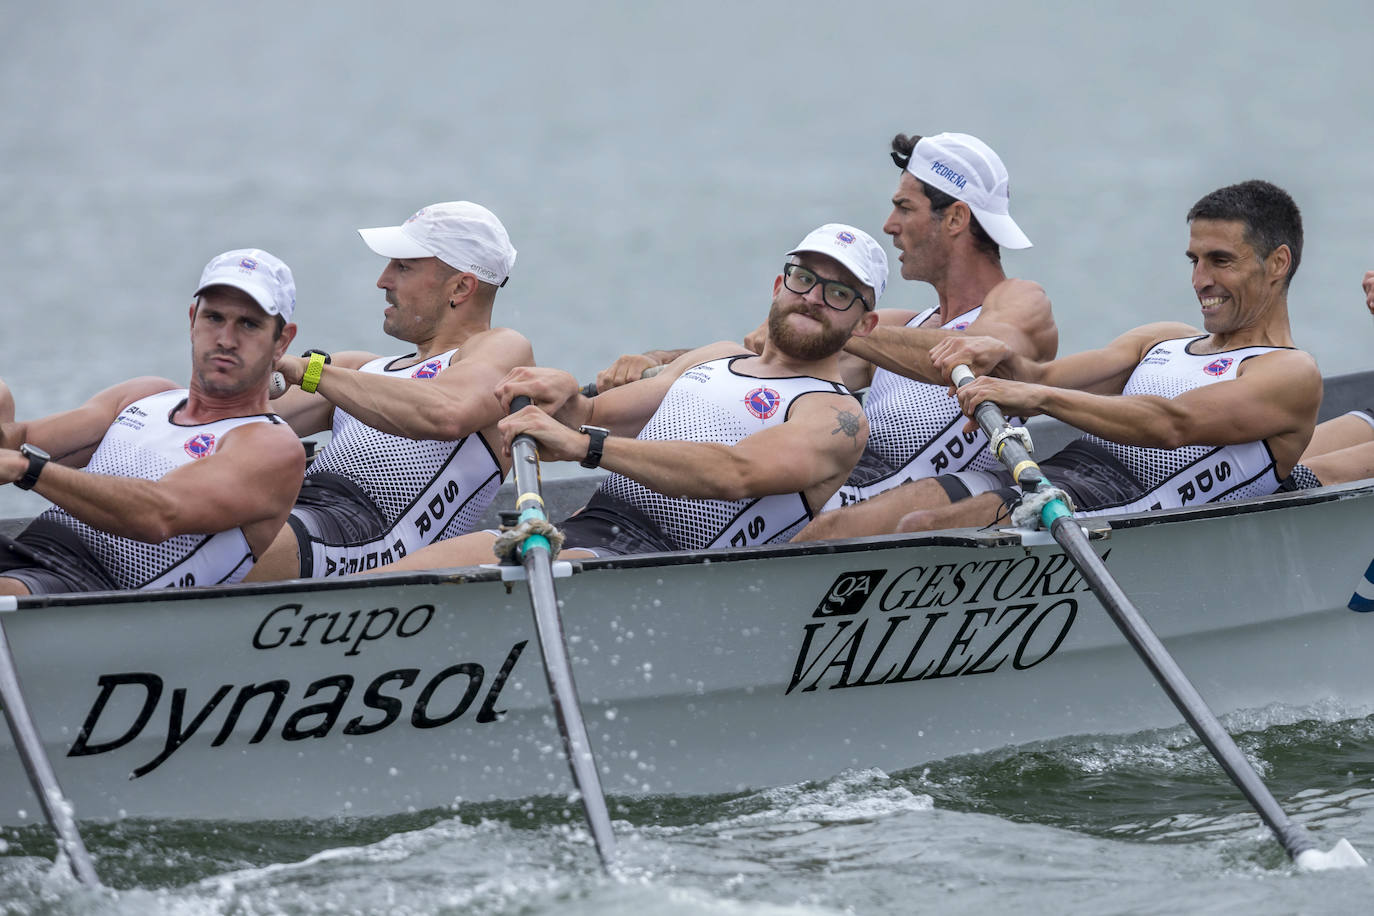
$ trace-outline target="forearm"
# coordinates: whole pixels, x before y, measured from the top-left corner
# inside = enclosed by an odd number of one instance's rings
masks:
[[[714,443],[644,440],[613,436],[606,439],[601,466],[630,478],[657,492],[673,497],[734,500],[768,494],[754,491],[759,488],[749,473],[749,464],[732,453],[731,447]]]
[[[393,378],[325,365],[317,390],[332,404],[346,411],[366,425],[388,434],[419,440],[457,440],[490,424],[499,418],[499,406],[494,394],[489,394],[490,404],[480,405],[477,397],[470,397],[461,402],[446,387],[430,383],[417,383],[408,379]]]
[[[93,528],[119,536],[150,543],[158,543],[178,533],[173,505],[161,494],[155,481],[88,473],[51,462],[42,470],[34,491]]]
[[[960,332],[943,329],[900,327],[885,327],[880,325],[869,335],[862,337],[851,337],[843,351],[864,359],[876,366],[906,377],[932,384],[943,384],[943,380],[931,359],[930,350],[943,340]]]
[[[1187,412],[1170,399],[1141,395],[1102,395],[1061,388],[1039,387],[1040,397],[1037,411],[1104,439],[1125,445],[1170,449],[1192,444],[1186,424]]]

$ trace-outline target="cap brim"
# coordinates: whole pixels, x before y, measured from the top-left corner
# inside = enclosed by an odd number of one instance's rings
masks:
[[[384,257],[398,259],[414,259],[434,257],[434,253],[425,248],[403,232],[400,226],[357,229],[357,231],[367,246],[374,252]]]
[[[261,286],[257,286],[235,277],[213,278],[198,288],[192,296],[200,297],[207,289],[218,286],[225,286],[237,289],[248,295],[266,314],[274,316],[280,314],[276,308],[270,291]]]
[[[1010,216],[991,213],[987,211],[969,207],[983,227],[999,246],[1010,249],[1023,249],[1032,247],[1032,243]]]

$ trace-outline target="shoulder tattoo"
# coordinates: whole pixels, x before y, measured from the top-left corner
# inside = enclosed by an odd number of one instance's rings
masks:
[[[860,428],[861,414],[849,409],[832,408],[837,414],[836,419],[837,425],[831,435],[845,435],[856,441]]]

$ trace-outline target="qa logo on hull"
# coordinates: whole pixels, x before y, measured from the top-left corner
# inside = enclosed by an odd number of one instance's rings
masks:
[[[842,573],[832,584],[813,613],[813,617],[821,618],[825,617],[846,616],[856,614],[863,606],[868,598],[875,590],[885,573],[885,569],[877,570],[853,571]]]

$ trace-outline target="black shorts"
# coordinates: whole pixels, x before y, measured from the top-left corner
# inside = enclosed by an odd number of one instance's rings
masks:
[[[335,545],[366,544],[383,536],[387,530],[385,517],[375,503],[353,482],[337,474],[322,472],[306,476],[288,522],[297,540],[301,565],[300,576],[306,578],[314,577],[312,541]]]
[[[593,495],[585,507],[557,525],[565,535],[563,549],[577,548],[592,551],[597,557],[671,551],[679,549],[652,519],[622,500],[607,495],[598,490]]]
[[[0,535],[0,576],[14,579],[24,584],[32,595],[45,594],[117,590],[121,588],[71,529],[59,523],[39,518],[14,537]]]
[[[1076,511],[1087,511],[1131,502],[1145,493],[1145,488],[1124,465],[1104,447],[1081,437],[1038,464],[1052,484],[1061,489],[1069,496]],[[979,488],[977,492],[997,492],[1008,509],[1018,503],[1023,494],[1007,469],[990,470],[938,476],[936,480],[953,502],[967,498],[976,492],[968,485],[975,475],[988,475],[996,480],[993,485]]]

